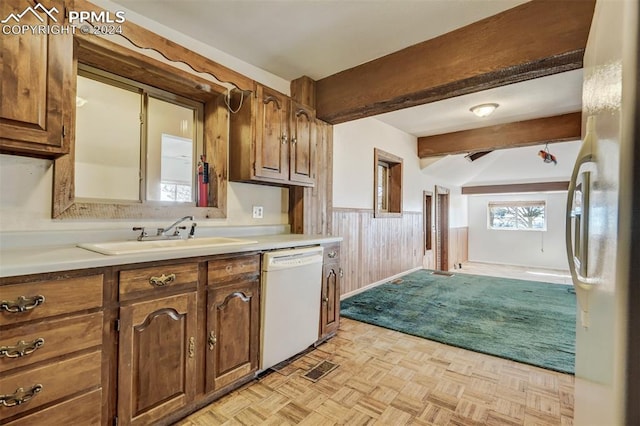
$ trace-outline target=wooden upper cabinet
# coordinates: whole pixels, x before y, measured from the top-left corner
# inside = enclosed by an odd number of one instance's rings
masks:
[[[0,73],[2,77],[0,87],[0,151],[5,152],[44,157],[54,157],[68,152],[75,92],[71,83],[73,76],[73,37],[71,33],[59,34],[33,34],[29,31],[17,34],[3,34],[0,38]],[[32,9],[33,13],[28,12],[17,18],[32,3],[22,0],[3,0],[0,4],[0,18],[5,19],[13,14],[19,21],[9,20],[7,26],[20,25],[45,25],[65,27],[65,2],[58,0],[47,1],[47,15],[40,3]]]
[[[315,181],[315,175],[316,159],[315,161],[316,146],[315,115],[313,110],[298,103],[292,101],[291,116],[291,124],[290,167],[290,181],[299,182],[313,185]]]
[[[288,111],[289,102],[286,96],[262,86],[258,86],[257,95],[257,108],[258,114],[256,122],[255,161],[255,175],[261,177],[288,180],[289,176],[289,154]]]
[[[234,95],[231,104],[232,108],[238,108],[237,112],[231,114],[229,172],[231,181],[269,183],[277,185],[315,186],[315,148],[316,141],[315,111],[294,102],[286,96],[274,90],[257,84],[251,97]]]

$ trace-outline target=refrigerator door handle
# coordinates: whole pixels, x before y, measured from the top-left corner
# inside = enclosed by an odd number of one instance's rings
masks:
[[[590,172],[579,172],[582,166],[595,161],[594,149],[595,135],[595,117],[591,116],[587,118],[587,131],[570,179],[567,197],[566,220],[565,230],[566,238],[566,250],[573,284],[588,290],[595,284],[596,280],[589,280],[587,272],[589,207],[588,203],[591,185],[590,178]],[[575,193],[580,186],[581,197],[580,215],[574,209]],[[578,177],[582,178],[579,186]],[[578,250],[578,254],[574,251],[574,247]],[[580,239],[576,245],[576,238]]]

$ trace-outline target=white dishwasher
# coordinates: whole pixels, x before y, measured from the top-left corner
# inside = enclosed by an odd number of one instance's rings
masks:
[[[265,370],[301,352],[317,341],[319,336],[323,251],[323,247],[308,247],[310,248],[292,249],[268,252],[263,255],[262,272],[261,310],[262,314],[261,333],[261,357],[260,370]]]

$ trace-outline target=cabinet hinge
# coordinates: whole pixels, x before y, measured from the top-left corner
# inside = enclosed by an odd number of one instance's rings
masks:
[[[114,327],[115,331],[120,331],[120,320],[119,319],[115,320],[115,322]]]
[[[63,125],[62,128],[62,136],[63,138],[66,137],[66,125]]]
[[[112,424],[112,426],[118,426],[118,418],[116,415],[113,419]]]

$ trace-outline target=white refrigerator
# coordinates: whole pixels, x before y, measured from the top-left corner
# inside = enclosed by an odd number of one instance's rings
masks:
[[[634,157],[640,158],[638,91],[638,0],[597,0],[584,60],[582,145],[570,184],[567,211],[567,251],[578,303],[576,334],[576,345],[574,426],[640,425],[640,378],[638,374],[640,335],[638,320],[640,313],[640,259],[636,245],[640,245],[640,164],[636,163],[638,171],[634,173]]]

